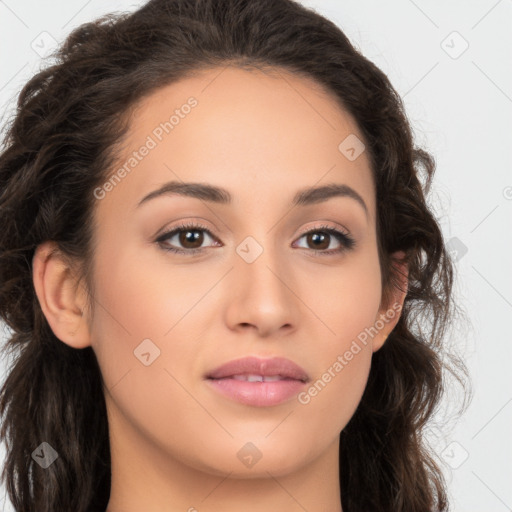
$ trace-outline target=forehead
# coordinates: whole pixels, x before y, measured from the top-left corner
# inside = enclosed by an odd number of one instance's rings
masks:
[[[315,81],[277,68],[263,71],[227,67],[202,70],[177,82],[162,87],[140,101],[131,113],[130,123],[117,168],[128,161],[138,149],[150,148],[129,170],[129,174],[112,197],[122,190],[126,200],[135,205],[142,196],[168,181],[206,182],[232,190],[235,197],[244,190],[247,199],[265,189],[265,199],[282,201],[287,194],[291,199],[297,189],[331,183],[347,184],[360,192],[368,206],[370,216],[374,215],[374,192],[369,160],[363,145],[363,138],[355,121],[340,105],[335,96]],[[355,148],[356,158],[349,151]]]

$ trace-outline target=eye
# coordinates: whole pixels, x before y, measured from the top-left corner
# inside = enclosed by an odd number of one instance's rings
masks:
[[[302,234],[299,240],[306,237],[306,243],[313,245],[313,251],[319,255],[326,256],[337,254],[354,248],[355,244],[355,240],[347,233],[343,232],[328,226],[323,225],[314,228]],[[326,250],[333,240],[333,239],[338,242],[339,246],[328,251]]]
[[[198,224],[191,223],[180,225],[170,231],[165,233],[158,238],[156,241],[163,245],[164,250],[180,254],[193,254],[198,252],[202,252],[203,248],[201,246],[204,240],[204,236],[200,232],[205,232],[209,238],[214,238],[210,231],[205,227]],[[178,248],[162,243],[165,241],[171,240],[177,236],[178,243],[183,245],[183,249]]]
[[[165,250],[173,253],[190,255],[205,251],[205,247],[201,247],[205,240],[204,232],[208,237],[218,241],[207,228],[199,224],[190,223],[180,225],[161,235],[156,241]],[[299,240],[306,237],[306,243],[310,244],[314,247],[309,247],[315,254],[326,256],[337,254],[352,249],[355,245],[355,240],[347,233],[338,230],[328,226],[322,225],[303,233],[299,238]],[[178,239],[174,242],[181,244],[182,248],[176,247],[168,242],[174,238]],[[326,250],[331,244],[333,240],[338,243],[338,247],[330,250]]]

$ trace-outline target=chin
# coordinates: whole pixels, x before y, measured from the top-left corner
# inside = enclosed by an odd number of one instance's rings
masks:
[[[188,464],[198,470],[214,475],[225,477],[228,473],[231,478],[247,479],[262,478],[268,478],[270,474],[277,477],[286,475],[298,470],[309,462],[309,458],[314,458],[314,456],[308,457],[304,450],[304,446],[300,446],[300,452],[297,446],[286,447],[281,444],[278,449],[267,442],[267,447],[259,447],[249,441],[242,443],[236,443],[236,447],[223,449],[220,453],[216,451],[209,453],[209,457],[205,458],[206,453],[200,453],[201,457]]]

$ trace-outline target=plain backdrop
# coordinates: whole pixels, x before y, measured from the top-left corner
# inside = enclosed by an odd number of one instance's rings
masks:
[[[512,158],[510,149],[512,132],[512,0],[451,1],[399,0],[393,2],[344,0],[302,0],[303,4],[333,20],[362,52],[386,73],[403,99],[418,144],[435,154],[437,168],[431,201],[450,247],[457,260],[456,291],[458,302],[466,311],[469,322],[455,328],[454,338],[470,369],[475,394],[466,414],[447,431],[433,426],[431,439],[436,452],[444,463],[454,512],[504,512],[512,509],[512,382],[510,369],[512,346],[508,321],[512,316],[511,234],[512,230]],[[124,0],[55,0],[42,2],[37,0],[0,0],[0,116],[7,116],[21,87],[41,64],[41,59],[74,28],[107,12],[133,10],[143,3]],[[13,511],[2,486],[0,490],[0,510]],[[445,399],[445,406],[456,405],[457,393],[450,393]],[[0,366],[0,376],[4,379],[6,367]],[[5,452],[2,444],[0,454],[1,462]]]

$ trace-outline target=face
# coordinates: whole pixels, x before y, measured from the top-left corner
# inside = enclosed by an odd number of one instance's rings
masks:
[[[141,101],[133,115],[118,165],[112,171],[114,178],[96,190],[94,284],[95,311],[91,320],[90,343],[97,356],[104,382],[112,438],[144,446],[163,466],[169,459],[218,476],[231,472],[241,478],[284,474],[329,453],[337,455],[338,436],[356,409],[366,385],[373,351],[379,348],[399,316],[381,308],[381,276],[377,250],[375,190],[367,154],[363,149],[361,133],[353,119],[316,82],[281,71],[273,74],[229,68],[206,71],[163,88]],[[219,365],[249,356],[261,359],[284,357],[302,368],[308,381],[244,382],[232,379],[225,385],[207,378]],[[221,193],[191,188],[151,194],[170,182],[199,184],[225,190]],[[339,188],[337,194],[310,191],[328,185]],[[250,457],[260,459],[251,467]]]

